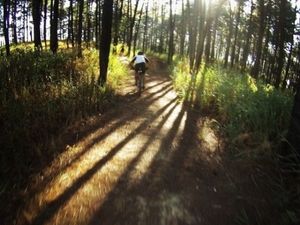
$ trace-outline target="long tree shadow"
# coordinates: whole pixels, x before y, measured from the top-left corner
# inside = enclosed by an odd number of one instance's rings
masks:
[[[60,195],[55,199],[47,204],[41,211],[36,218],[33,219],[32,224],[43,224],[53,217],[62,206],[66,204],[79,189],[99,170],[119,151],[132,139],[136,136],[136,134],[141,132],[167,109],[171,104],[175,102],[177,98],[175,98],[155,113],[150,119],[146,120],[141,124],[124,139],[118,144],[113,148],[110,151],[107,155],[98,161],[87,171],[86,171],[84,175],[79,178],[68,188]]]
[[[183,107],[178,113],[172,127],[162,139],[158,150],[153,158],[150,166],[147,170],[142,179],[135,185],[128,188],[128,186],[130,172],[134,167],[139,157],[135,158],[131,165],[128,166],[126,172],[120,177],[120,181],[111,194],[107,196],[105,201],[95,213],[88,224],[90,225],[102,223],[105,224],[138,224],[142,221],[143,224],[160,224],[161,218],[160,205],[151,204],[147,205],[147,209],[137,207],[137,200],[139,196],[145,196],[147,202],[153,202],[153,198],[157,198],[166,188],[171,189],[172,185],[176,185],[176,180],[172,179],[175,177],[170,177],[170,171],[177,163],[179,167],[177,171],[179,172],[181,168],[179,164],[182,164],[180,160],[184,161],[185,154],[177,148],[174,148],[174,143],[177,138],[180,127],[184,120],[186,112]],[[187,134],[185,135],[186,130],[190,124],[185,123],[183,134],[179,136],[187,139],[178,146],[180,149],[185,142],[191,141]],[[123,208],[118,210],[118,201],[125,201],[125,205],[130,205],[130,207]],[[139,217],[144,213],[145,213],[145,217],[141,218]],[[161,124],[158,127],[157,131],[159,131]],[[145,212],[140,212],[144,210]]]
[[[119,199],[120,195],[122,195],[126,194],[128,192],[124,193],[124,192],[128,187],[129,185],[131,172],[133,171],[141,159],[141,158],[145,152],[146,152],[154,138],[155,138],[177,106],[177,104],[175,104],[169,111],[155,128],[149,136],[147,142],[139,149],[138,153],[126,168],[126,169],[119,178],[119,179],[115,187],[106,197],[104,202],[100,208],[96,211],[88,224],[98,224],[100,220],[103,223],[105,223],[106,219],[110,221],[111,224],[117,224],[117,220],[122,220],[122,218],[118,217],[107,217],[107,212],[113,212],[109,210],[111,210],[115,211],[115,210],[111,208],[111,203],[115,201],[117,199]],[[159,154],[159,151],[158,153],[155,154]],[[128,222],[127,220],[126,223]]]
[[[99,135],[97,135],[89,140],[85,145],[83,149],[76,154],[70,159],[62,166],[58,169],[54,170],[51,174],[47,174],[47,177],[41,182],[37,188],[32,188],[30,192],[27,197],[29,199],[35,195],[39,193],[58,175],[63,172],[67,169],[73,164],[80,160],[95,144],[103,140],[107,137],[125,124],[129,121],[133,120],[138,117],[142,114],[146,112],[146,111],[151,105],[153,103],[164,96],[169,93],[172,89],[169,84],[157,90],[159,91],[150,94],[146,96],[141,100],[140,98],[141,103],[139,107],[140,111],[133,111],[130,113],[120,115],[120,111],[115,109],[112,113],[104,115],[103,119],[96,123],[87,130],[83,132],[85,134],[80,134],[81,138],[78,142],[79,143],[86,140],[88,135],[95,133],[99,129],[105,128],[105,125],[114,119],[120,117],[117,122],[112,125],[107,129]],[[130,105],[125,107],[123,103],[119,108],[126,107],[130,107],[134,103],[130,101]],[[73,144],[69,142],[70,145],[74,145]]]

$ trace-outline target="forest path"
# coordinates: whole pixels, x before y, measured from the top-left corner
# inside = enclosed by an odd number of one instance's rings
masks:
[[[256,192],[260,187],[256,187],[249,178],[253,171],[248,169],[238,168],[224,158],[217,137],[209,127],[210,119],[201,116],[199,112],[193,111],[177,100],[176,94],[172,87],[172,82],[168,76],[167,66],[159,60],[152,59],[152,68],[146,78],[146,88],[141,97],[137,97],[133,77],[129,78],[120,91],[120,97],[117,105],[103,115],[91,119],[78,128],[78,142],[72,146],[68,146],[65,152],[61,154],[30,188],[26,206],[19,213],[17,224],[83,225],[102,224],[147,224],[151,225],[184,224],[200,224],[209,225],[232,224],[238,219],[241,212],[257,205],[265,205],[265,200]],[[240,174],[247,174],[244,179]],[[201,142],[198,136],[202,136]]]

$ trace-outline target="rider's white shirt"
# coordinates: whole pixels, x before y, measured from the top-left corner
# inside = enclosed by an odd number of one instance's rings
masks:
[[[142,63],[146,63],[145,57],[142,55],[136,55],[135,58],[136,56],[135,63],[135,64]]]

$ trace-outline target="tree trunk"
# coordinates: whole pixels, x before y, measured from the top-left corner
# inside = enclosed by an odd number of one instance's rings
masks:
[[[213,39],[211,49],[211,61],[214,61],[215,57],[215,53],[216,49],[215,47],[216,43],[216,38],[218,23],[218,17],[216,16],[214,21],[213,32]]]
[[[95,43],[96,49],[99,49],[99,29],[100,13],[100,0],[96,0],[96,5],[95,20],[95,39],[96,45]]]
[[[194,68],[196,53],[196,48],[198,25],[198,18],[199,8],[199,4],[202,4],[202,2],[200,3],[197,1],[195,1],[194,9],[192,12],[191,6],[189,0],[187,0],[187,8],[189,19],[189,26],[188,24],[189,30],[189,52],[190,70],[193,74],[194,72]]]
[[[58,25],[58,14],[59,0],[54,0],[54,2],[53,4],[53,0],[51,0],[52,5],[51,9],[52,13],[51,24],[50,41],[50,48],[53,53],[56,54],[58,47],[58,37],[57,33]]]
[[[77,38],[77,43],[78,57],[82,57],[82,36],[83,20],[83,14],[84,4],[84,0],[79,0],[78,5],[79,3],[78,19],[79,17],[78,21],[78,25]]]
[[[164,45],[164,39],[165,41],[164,33],[164,29],[160,29],[160,35],[159,42],[158,51],[159,53],[163,53]],[[165,22],[165,16],[164,5],[162,5],[161,8],[161,26],[163,26]]]
[[[243,73],[245,71],[248,59],[250,47],[250,42],[251,36],[253,32],[253,23],[252,21],[254,8],[253,0],[251,0],[251,6],[250,17],[249,15],[247,34],[245,44],[243,50],[243,52],[241,64],[241,69]]]
[[[224,67],[227,67],[228,63],[229,54],[231,42],[233,29],[233,18],[232,11],[230,11],[230,15],[229,22],[228,27],[229,25],[229,33],[226,40],[226,48],[224,60]]]
[[[23,16],[22,14],[23,25],[22,40],[24,44],[26,37],[25,39],[26,35],[26,12],[25,14],[26,10],[26,2],[25,0],[22,4],[22,12]]]
[[[275,74],[275,87],[278,88],[279,88],[281,82],[281,78],[282,70],[284,65],[285,57],[285,50],[284,46],[285,40],[285,29],[284,25],[285,15],[286,10],[285,10],[287,2],[285,1],[287,0],[281,0],[280,3],[279,22],[278,21],[279,35],[279,41],[278,45],[279,49],[278,61],[277,59],[278,65]]]
[[[100,68],[100,74],[99,78],[98,83],[103,86],[106,83],[109,59],[111,40],[112,17],[113,13],[113,1],[109,0],[104,0],[103,11],[103,16],[101,33],[100,42],[100,56],[99,60]]]
[[[173,14],[172,10],[173,6],[173,4],[172,0],[170,0],[169,5],[170,3],[169,14],[169,36],[168,53],[168,57],[167,61],[169,65],[172,64],[173,60],[174,48],[174,27]]]
[[[14,0],[13,3],[13,9],[12,18],[13,24],[12,22],[13,34],[13,43],[16,44],[18,43],[17,36],[17,20],[16,16],[17,12],[17,5],[18,1],[16,0]]]
[[[136,47],[138,36],[140,26],[142,15],[143,9],[143,5],[142,5],[138,21],[136,28],[135,34],[134,37],[133,53],[135,56],[136,52]]]
[[[39,0],[33,0],[32,3],[32,12],[34,27],[34,39],[35,49],[39,51],[40,51],[42,47],[41,40],[40,26],[41,18],[41,1]]]
[[[144,32],[143,39],[142,48],[143,52],[145,52],[148,46],[148,12],[149,6],[147,1],[146,12],[145,19]]]
[[[139,3],[139,0],[136,0],[136,3],[133,16],[131,19],[129,34],[128,45],[128,51],[127,55],[129,56],[131,52],[131,48],[133,36],[133,31],[135,23],[137,11]]]
[[[44,35],[43,33],[45,45],[45,49],[47,49],[47,10],[48,0],[45,0],[44,5],[44,26],[43,31]]]
[[[235,62],[236,50],[237,41],[238,37],[238,33],[240,20],[241,8],[242,8],[241,5],[241,0],[239,0],[238,5],[238,11],[236,15],[235,23],[236,23],[235,25],[234,40],[232,47],[231,58],[231,66],[230,64],[231,68],[232,68]]]
[[[289,51],[288,60],[285,71],[285,75],[283,81],[284,84],[287,84],[287,81],[289,76],[289,72],[292,60],[293,47],[293,43],[291,43],[290,49]],[[283,85],[283,89],[287,88],[286,87],[286,85]]]
[[[72,47],[74,47],[74,40],[73,23],[73,0],[70,0],[69,7],[68,18],[69,16],[68,23],[68,35],[67,44],[69,47],[69,42],[73,43],[72,44]]]
[[[9,18],[9,8],[10,8],[9,4],[9,0],[3,0],[3,30],[5,41],[6,55],[9,56],[10,56],[10,51],[9,34],[9,25],[10,27]]]
[[[115,16],[114,27],[114,39],[113,41],[114,45],[117,45],[119,41],[119,33],[120,23],[122,19],[123,13],[124,0],[120,0],[120,8],[119,5],[119,1],[116,2]]]
[[[87,26],[86,26],[87,28],[87,30],[86,39],[87,46],[88,48],[91,40],[91,27],[90,12],[90,6],[89,1],[87,1],[86,6],[87,10],[86,8],[86,17],[87,23],[86,21]]]
[[[260,72],[260,67],[262,52],[263,40],[265,28],[265,11],[264,0],[259,0],[259,31],[256,45],[255,62],[251,72],[251,74],[254,78],[258,78],[259,70]]]
[[[180,42],[179,53],[182,58],[184,54],[185,41],[186,31],[186,22],[185,7],[184,2],[186,1],[182,0],[181,12],[182,12],[181,18],[180,33]]]

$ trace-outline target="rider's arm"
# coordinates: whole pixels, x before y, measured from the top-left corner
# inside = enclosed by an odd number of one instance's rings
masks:
[[[144,56],[146,62],[149,63],[151,61],[146,57]]]
[[[133,64],[136,59],[136,55],[131,61],[130,64]]]

